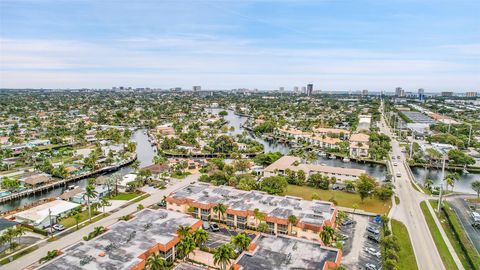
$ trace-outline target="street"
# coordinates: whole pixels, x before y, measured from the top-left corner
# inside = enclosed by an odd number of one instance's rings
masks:
[[[139,202],[130,205],[113,213],[109,216],[94,223],[84,227],[58,240],[48,243],[34,251],[2,267],[1,269],[10,269],[14,270],[23,269],[37,262],[51,250],[61,250],[77,242],[82,240],[84,236],[93,231],[94,227],[102,226],[107,227],[117,222],[119,218],[125,215],[133,213],[137,210],[137,205],[141,203],[145,206],[148,206],[159,202],[167,195],[174,191],[184,187],[193,181],[197,180],[200,174],[193,174],[188,176],[184,179],[170,186],[163,190],[158,190],[150,196]]]

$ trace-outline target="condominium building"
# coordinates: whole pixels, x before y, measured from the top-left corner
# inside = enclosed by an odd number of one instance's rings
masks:
[[[330,177],[334,177],[340,181],[350,180],[354,180],[358,178],[361,174],[365,174],[367,171],[360,169],[344,168],[314,164],[309,164],[301,163],[301,159],[297,157],[291,156],[284,156],[279,159],[264,169],[263,174],[266,177],[277,175],[285,175],[287,169],[297,172],[300,171],[304,171],[307,177],[313,174],[319,174]]]
[[[163,210],[145,209],[135,214],[135,217],[128,221],[120,221],[109,227],[108,231],[88,241],[82,241],[71,246],[64,250],[62,255],[50,261],[38,269],[43,270],[56,270],[79,269],[102,270],[106,269],[133,270],[145,269],[146,261],[150,254],[158,252],[166,261],[174,261],[176,256],[176,246],[180,241],[177,231],[180,226],[190,226],[193,231],[201,227],[202,221],[185,214]]]
[[[466,92],[465,96],[468,97],[477,97],[477,92]]]
[[[188,213],[203,220],[217,219],[224,220],[227,225],[236,227],[240,229],[253,228],[257,227],[260,222],[266,222],[268,228],[267,233],[274,234],[294,235],[295,236],[320,241],[319,232],[327,225],[334,226],[337,210],[335,206],[330,202],[314,200],[310,201],[304,200],[300,198],[289,196],[280,196],[270,195],[264,192],[258,191],[245,191],[226,186],[213,186],[206,183],[195,183],[172,193],[166,198],[168,210],[176,211],[184,213]],[[223,216],[212,209],[218,204],[222,204],[226,206],[227,210]],[[297,222],[293,224],[289,221],[289,216],[296,216]],[[257,219],[258,215],[255,215],[255,209],[264,216],[259,220]]]
[[[369,135],[362,133],[355,133],[357,134],[352,134],[349,141],[350,141],[350,156],[353,157],[368,157],[369,151]]]

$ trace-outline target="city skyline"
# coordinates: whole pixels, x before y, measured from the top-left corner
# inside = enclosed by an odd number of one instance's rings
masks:
[[[381,3],[374,1],[345,2],[341,1],[168,1],[161,3],[142,1],[134,4],[126,1],[41,1],[1,1],[0,6],[0,88],[109,88],[121,85],[138,87],[167,88],[175,85],[188,90],[195,84],[205,89],[225,89],[240,88],[277,89],[280,85],[287,90],[313,83],[315,90],[334,91],[382,89],[392,91],[399,86],[410,92],[422,87],[427,92],[453,91],[459,93],[477,91],[480,84],[480,61],[479,20],[474,12],[480,8],[480,4],[472,1],[457,1],[454,5],[446,1],[424,1],[420,3],[400,1]]]

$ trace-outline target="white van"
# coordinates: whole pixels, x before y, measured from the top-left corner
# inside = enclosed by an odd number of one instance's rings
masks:
[[[396,175],[397,178],[400,178],[401,177],[401,173],[399,172],[397,172]]]

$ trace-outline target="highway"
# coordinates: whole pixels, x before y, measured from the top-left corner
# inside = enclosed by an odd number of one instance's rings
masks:
[[[37,262],[43,257],[46,256],[47,252],[51,250],[61,250],[82,240],[84,236],[93,231],[94,227],[102,226],[107,227],[117,222],[119,217],[133,213],[137,210],[137,205],[142,204],[145,206],[151,205],[159,202],[167,195],[176,190],[183,188],[193,181],[197,181],[200,174],[193,174],[180,181],[175,183],[163,190],[157,190],[144,200],[130,205],[113,213],[107,217],[82,228],[79,230],[65,236],[56,241],[50,242],[40,247],[36,250],[0,268],[1,269],[9,269],[13,270],[24,269]]]
[[[392,166],[394,171],[393,174],[396,195],[400,198],[400,204],[392,209],[389,215],[390,218],[396,219],[404,223],[408,230],[412,244],[416,257],[418,268],[422,270],[438,270],[445,269],[443,263],[427,225],[422,211],[420,207],[420,202],[428,199],[428,196],[415,190],[412,185],[411,181],[414,181],[407,172],[405,155],[401,152],[401,148],[390,129],[386,124],[384,116],[381,118],[380,131],[391,138],[392,151],[391,155],[395,157],[395,160],[387,162],[397,163],[397,166]],[[396,177],[396,173],[400,173],[401,177]]]

